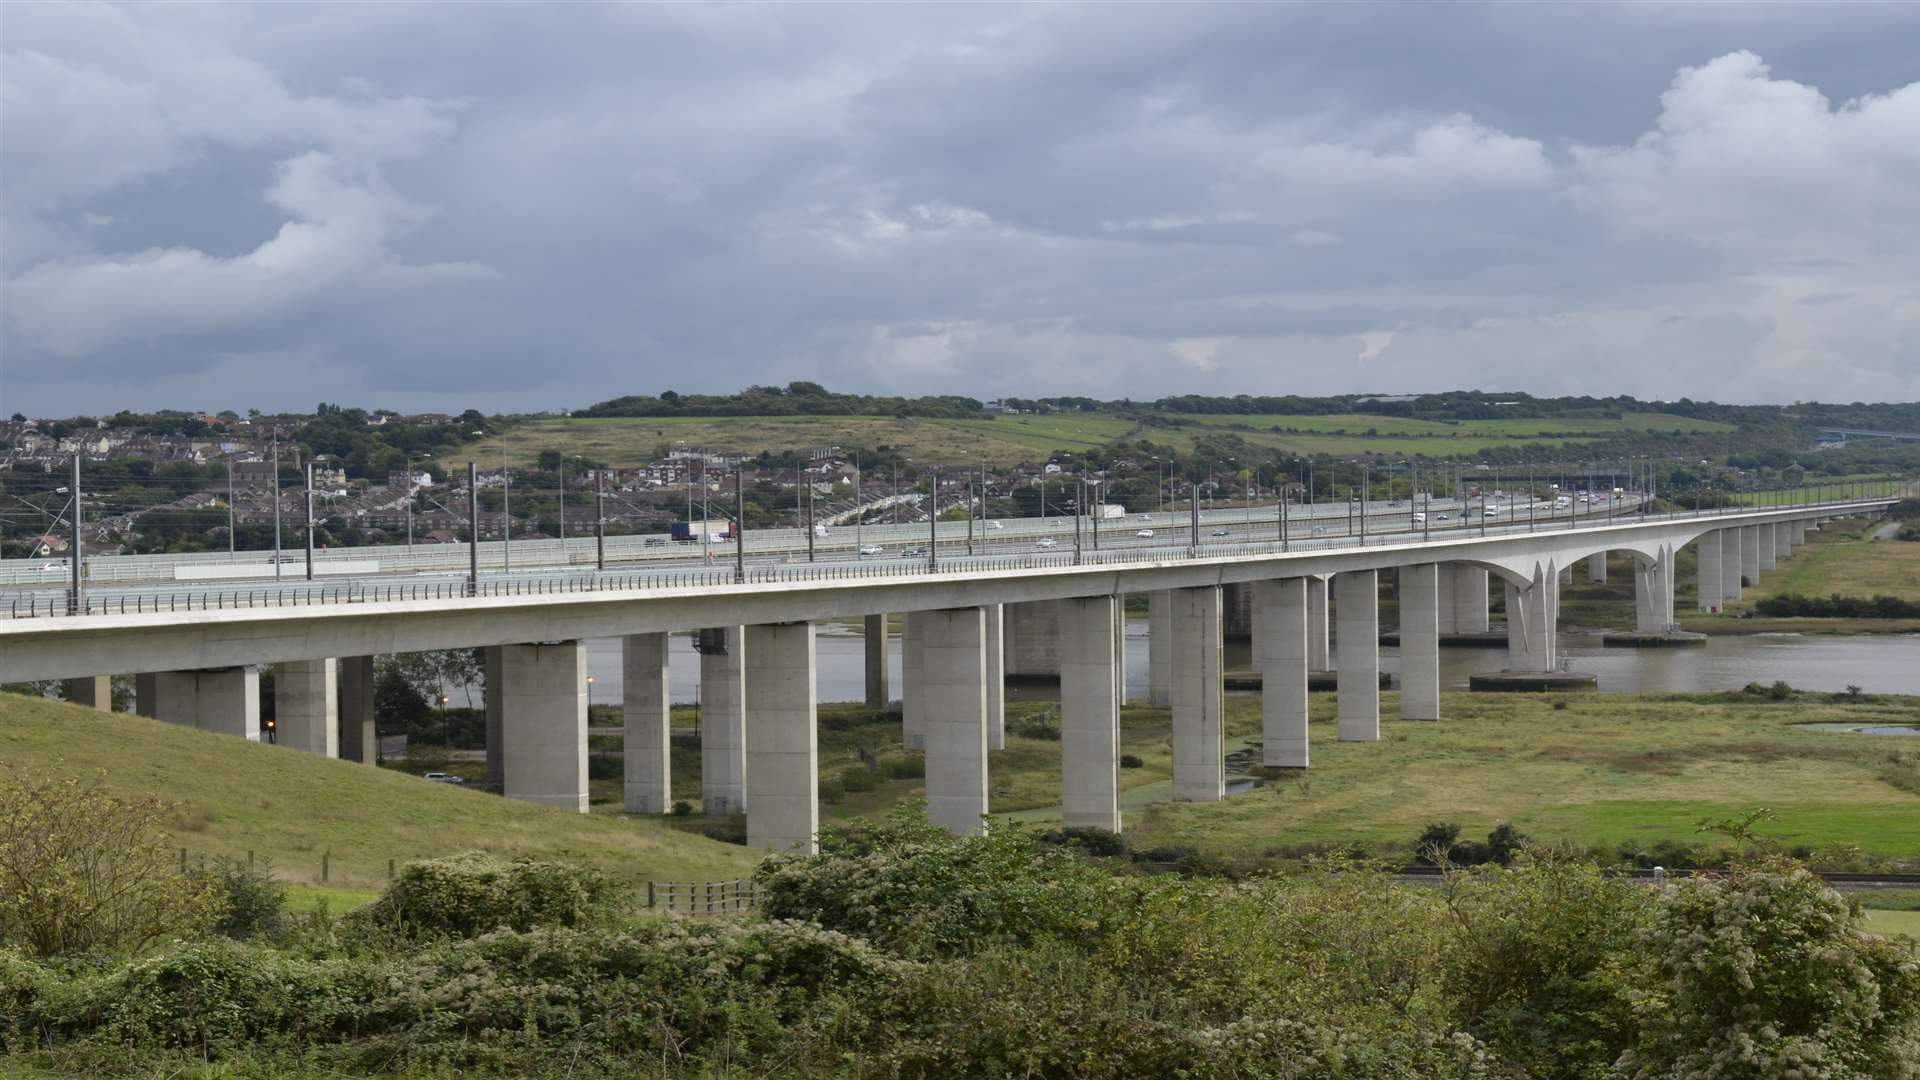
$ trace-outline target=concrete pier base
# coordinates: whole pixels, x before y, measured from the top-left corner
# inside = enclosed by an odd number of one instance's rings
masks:
[[[1174,649],[1172,654],[1173,796],[1174,801],[1219,801],[1225,797],[1224,758],[1221,597],[1217,585],[1171,590]]]
[[[374,694],[376,677],[373,656],[338,657],[336,664],[338,681],[337,710],[339,727],[336,746],[340,759],[374,766],[379,760]],[[488,701],[493,700],[495,683],[489,682],[487,689]],[[490,747],[498,744],[489,731]]]
[[[280,745],[328,757],[339,757],[338,662],[332,658],[278,663],[274,667],[274,684],[276,741]]]
[[[748,846],[756,849],[811,854],[818,851],[818,763],[816,709],[816,655],[813,623],[748,626],[745,632],[747,667],[745,694],[748,799],[747,820]]]
[[[1469,678],[1470,689],[1477,692],[1523,692],[1584,691],[1597,689],[1597,677],[1591,673],[1550,671],[1504,671],[1472,674]]]
[[[587,759],[587,656],[584,641],[511,645],[500,647],[505,686],[502,698],[502,728],[503,792],[507,797],[580,813],[588,810]]]
[[[983,609],[973,607],[914,612],[913,622],[923,636],[924,678],[915,692],[924,694],[927,811],[930,822],[957,835],[977,835],[984,831],[984,818],[988,808],[985,629]]]
[[[1401,682],[1400,717],[1409,720],[1438,720],[1440,716],[1440,681],[1438,615],[1438,567],[1432,563],[1399,568],[1400,593],[1399,614],[1401,630]]]
[[[1262,690],[1262,764],[1268,768],[1309,768],[1307,610],[1305,578],[1256,581],[1254,595],[1254,618],[1260,626],[1259,638],[1265,655],[1261,667]]]
[[[623,771],[623,809],[630,814],[664,814],[671,810],[671,725],[668,633],[651,633],[625,636],[622,641]]]
[[[1614,631],[1602,634],[1602,644],[1606,647],[1688,647],[1705,645],[1709,635],[1684,631],[1643,633],[1638,631]]]
[[[1374,569],[1341,573],[1334,577],[1338,689],[1337,694],[1338,737],[1342,741],[1377,741],[1380,736],[1379,721],[1380,681],[1378,609],[1378,573]]]
[[[161,721],[256,741],[260,739],[259,676],[257,668],[239,667],[222,669],[158,673],[156,684],[156,718]]]
[[[1061,731],[1063,824],[1068,827],[1096,828],[1117,833],[1122,829],[1118,798],[1119,718],[1119,684],[1115,659],[1119,647],[1115,632],[1119,610],[1113,596],[1060,600],[1061,646]]]
[[[746,784],[747,752],[745,733],[745,628],[739,625],[700,631],[701,673],[699,721],[701,737],[702,782],[702,810],[706,816],[725,816],[740,813],[748,808]]]

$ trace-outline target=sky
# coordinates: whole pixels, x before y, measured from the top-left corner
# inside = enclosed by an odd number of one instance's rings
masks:
[[[1410,392],[1461,389],[1762,402],[1920,400],[1920,4],[559,5],[543,4],[11,4],[0,5],[0,410],[52,416],[161,408],[310,409],[320,401],[406,410],[524,412],[571,408],[626,394],[714,392],[807,379],[847,392],[1152,398],[1172,394]]]

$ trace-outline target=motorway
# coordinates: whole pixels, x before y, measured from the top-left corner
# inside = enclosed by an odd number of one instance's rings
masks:
[[[378,571],[337,573],[306,581],[304,561],[283,567],[284,579],[254,577],[184,581],[166,579],[122,582],[90,582],[86,592],[89,611],[194,610],[456,596],[467,594],[466,545],[442,545],[435,556],[456,555],[436,567],[404,567],[387,558],[367,559],[368,549],[324,552],[317,559]],[[1630,517],[1637,503],[1624,497],[1611,510],[1603,504],[1555,509],[1549,500],[1530,504],[1493,501],[1487,517],[1476,499],[1467,518],[1455,504],[1435,500],[1424,526],[1414,527],[1413,510],[1405,504],[1370,507],[1364,536],[1344,504],[1288,507],[1286,526],[1289,549],[1330,549],[1408,540],[1425,534],[1436,539],[1518,532],[1545,529]],[[583,544],[587,566],[562,563],[558,541],[545,542],[548,562],[529,560],[516,544],[511,571],[497,561],[480,575],[477,592],[487,595],[644,588],[733,581],[735,557],[731,544],[715,544],[707,559],[688,552],[685,544],[631,546],[616,554],[610,541],[607,569],[593,568],[593,540],[569,541],[569,560]],[[750,531],[743,563],[751,580],[904,575],[927,572],[928,525],[920,524],[838,528],[816,541],[809,561],[803,530]],[[1090,519],[1080,519],[1080,562],[1137,562],[1281,547],[1281,524],[1275,506],[1204,511],[1196,544],[1189,512],[1138,514],[1101,523],[1100,547],[1095,550]],[[966,522],[942,522],[937,563],[941,571],[1072,564],[1075,560],[1074,518],[978,521],[970,544]],[[66,614],[66,594],[64,573],[0,591],[0,609],[16,617]],[[244,572],[272,565],[256,560],[227,564]]]

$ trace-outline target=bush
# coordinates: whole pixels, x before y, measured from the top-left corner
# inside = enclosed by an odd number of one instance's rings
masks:
[[[1008,734],[1012,736],[1043,741],[1059,741],[1061,737],[1060,729],[1051,719],[1049,713],[1010,722],[1006,725]]]
[[[565,864],[530,859],[508,860],[476,851],[443,858],[406,864],[378,901],[350,915],[406,935],[446,935],[469,937],[503,927],[523,931],[539,926],[576,926],[588,921],[608,896],[608,881],[595,871]]]
[[[1119,766],[1122,768],[1140,768],[1144,766],[1144,761],[1139,756],[1129,753],[1121,755],[1119,759]]]
[[[175,805],[146,797],[119,798],[72,780],[36,780],[10,770],[0,773],[0,939],[37,959],[93,951],[134,953],[165,937],[195,933],[210,924],[218,912],[218,898],[207,882],[181,873],[164,826],[177,815]]]
[[[1043,834],[1041,838],[1045,843],[1076,849],[1090,855],[1125,858],[1129,853],[1127,842],[1122,835],[1103,829],[1087,827],[1069,827]]]
[[[918,754],[888,759],[882,766],[882,771],[888,779],[893,780],[924,778],[926,773],[925,757]]]
[[[1774,617],[1843,618],[1868,619],[1920,619],[1920,601],[1910,601],[1888,595],[1877,595],[1870,599],[1843,596],[1837,593],[1823,599],[1790,594],[1764,597],[1756,602],[1754,609],[1758,614]]]
[[[263,860],[257,867],[235,858],[220,857],[193,873],[219,898],[219,914],[210,928],[215,932],[234,939],[244,939],[262,934],[277,934],[285,925],[286,892],[283,885],[273,879],[270,861]]]
[[[677,817],[689,817],[692,813],[692,805],[688,802],[683,800],[677,801],[672,805],[671,812],[672,816]]]
[[[1907,1077],[1920,1057],[1920,952],[1912,942],[1897,943],[1865,933],[1860,910],[1803,868],[1780,862],[1744,868],[1725,879],[1688,879],[1673,885],[1641,941],[1657,976],[1641,1009],[1639,1041],[1619,1061],[1621,1075],[1639,1080],[1720,1077]]]

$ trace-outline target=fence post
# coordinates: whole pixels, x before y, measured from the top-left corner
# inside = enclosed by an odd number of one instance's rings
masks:
[[[389,858],[387,866],[387,879],[390,883],[395,877],[395,859]]]
[[[650,880],[647,883],[647,905],[649,909],[655,908],[656,904],[655,883]]]
[[[330,851],[324,851],[322,859],[321,878],[323,884],[328,882],[330,878]]]
[[[248,865],[251,870],[255,865],[255,853],[253,849],[248,849],[247,856]]]
[[[180,870],[183,875],[188,872],[188,850],[183,846],[180,850]]]

